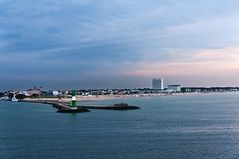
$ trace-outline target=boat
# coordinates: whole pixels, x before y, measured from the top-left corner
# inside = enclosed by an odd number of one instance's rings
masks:
[[[13,102],[18,102],[18,99],[14,96],[16,95],[14,95],[11,100]]]

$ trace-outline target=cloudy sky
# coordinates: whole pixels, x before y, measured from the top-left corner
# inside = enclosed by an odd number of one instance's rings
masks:
[[[36,0],[0,0],[0,89],[22,89],[42,85],[46,88],[53,89],[58,88],[62,89],[69,88],[118,88],[151,87],[151,78],[158,77],[164,78],[167,84],[181,84],[185,86],[239,86],[239,0],[133,0]]]

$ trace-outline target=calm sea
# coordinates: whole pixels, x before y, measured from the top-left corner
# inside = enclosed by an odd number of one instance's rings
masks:
[[[142,98],[120,99],[109,101],[93,102],[100,104],[107,104],[123,102],[127,102],[130,104],[140,106],[141,110],[119,111],[93,110],[89,113],[75,114],[64,114],[56,113],[55,109],[47,105],[24,103],[0,102],[0,159],[50,159],[54,158],[63,159],[158,159],[192,159],[215,158],[228,159],[239,158],[239,92],[232,94],[202,95],[180,96],[169,96],[149,98]]]

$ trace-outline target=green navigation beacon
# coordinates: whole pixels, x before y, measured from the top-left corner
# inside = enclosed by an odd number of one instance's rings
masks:
[[[73,89],[72,94],[71,107],[73,108],[77,108],[76,95],[76,91],[74,90]]]

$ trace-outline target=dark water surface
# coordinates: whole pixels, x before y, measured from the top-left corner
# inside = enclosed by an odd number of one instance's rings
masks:
[[[64,114],[56,113],[54,108],[47,105],[24,103],[0,102],[0,159],[36,159],[40,158],[45,159],[55,158],[62,159],[137,159],[164,159],[191,158],[195,159],[210,158],[219,158],[224,159],[239,158],[239,94],[233,94],[204,95],[190,96],[172,96],[148,98],[142,98],[120,99],[109,101],[102,101],[96,103],[108,104],[122,102],[127,102],[130,104],[139,106],[143,109],[138,110],[120,111],[93,110],[89,113],[75,114]]]

